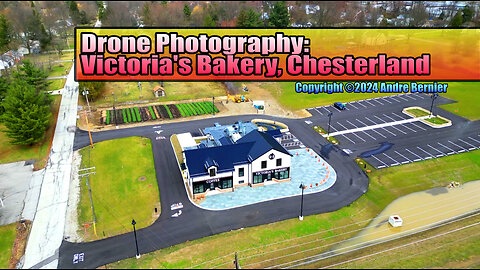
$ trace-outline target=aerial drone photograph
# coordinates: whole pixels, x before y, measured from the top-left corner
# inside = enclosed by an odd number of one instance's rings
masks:
[[[367,269],[480,268],[480,1],[0,1],[0,269],[207,269],[328,268]]]

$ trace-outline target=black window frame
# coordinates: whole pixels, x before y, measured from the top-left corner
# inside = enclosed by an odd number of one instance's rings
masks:
[[[216,176],[216,169],[215,168],[211,168],[210,167],[209,172],[210,177]],[[212,173],[213,171],[213,175]]]
[[[276,165],[277,167],[282,166],[282,158],[277,158],[276,161]]]
[[[244,168],[242,167],[243,168],[239,168],[238,173],[238,177],[244,177],[245,173],[244,172]]]
[[[267,161],[261,161],[261,169],[263,169],[267,168]]]

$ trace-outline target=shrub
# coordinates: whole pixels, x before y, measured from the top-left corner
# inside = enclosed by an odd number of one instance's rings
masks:
[[[187,116],[186,115],[181,105],[182,104],[176,104],[176,106],[179,110],[182,116],[183,117]]]
[[[106,123],[107,125],[110,124],[110,112],[111,111],[107,110],[106,115]]]
[[[128,123],[127,118],[125,111],[125,109],[122,109],[122,112],[124,123]]]
[[[126,114],[127,116],[128,122],[132,122],[132,118],[130,113],[130,109],[128,108],[126,109],[124,110],[126,110]]]
[[[156,118],[156,116],[152,107],[150,106],[149,105],[149,110],[152,116],[152,119],[155,120]]]

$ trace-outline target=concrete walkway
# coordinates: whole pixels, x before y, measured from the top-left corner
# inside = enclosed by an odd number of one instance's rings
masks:
[[[67,131],[67,127],[76,126],[76,122],[78,99],[78,83],[74,81],[74,69],[72,67],[66,81],[63,93],[56,127],[51,150],[43,178],[37,210],[33,223],[32,229],[27,243],[23,268],[57,268],[58,262],[58,250],[63,240],[66,211],[67,207],[73,150],[74,133]]]
[[[358,128],[339,131],[328,134],[330,135],[324,134],[321,136],[325,137],[330,136],[334,136],[363,131],[386,127],[391,126],[398,125],[415,122],[424,119],[431,117],[429,116],[422,116],[424,117],[419,117],[408,119],[398,121],[390,122],[379,124],[368,126]]]
[[[61,79],[65,79],[69,76],[67,75],[63,75],[65,76],[57,76],[49,77],[45,78],[48,80]]]

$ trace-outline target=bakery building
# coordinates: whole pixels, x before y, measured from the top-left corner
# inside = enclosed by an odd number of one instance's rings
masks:
[[[291,155],[272,135],[272,133],[255,130],[249,130],[249,132],[236,136],[227,143],[209,147],[203,147],[199,145],[196,148],[192,147],[183,150],[184,162],[184,172],[186,176],[187,185],[194,197],[198,197],[225,192],[234,191],[235,187],[247,185],[252,187],[286,181],[290,180]],[[223,141],[233,136],[224,136]]]

